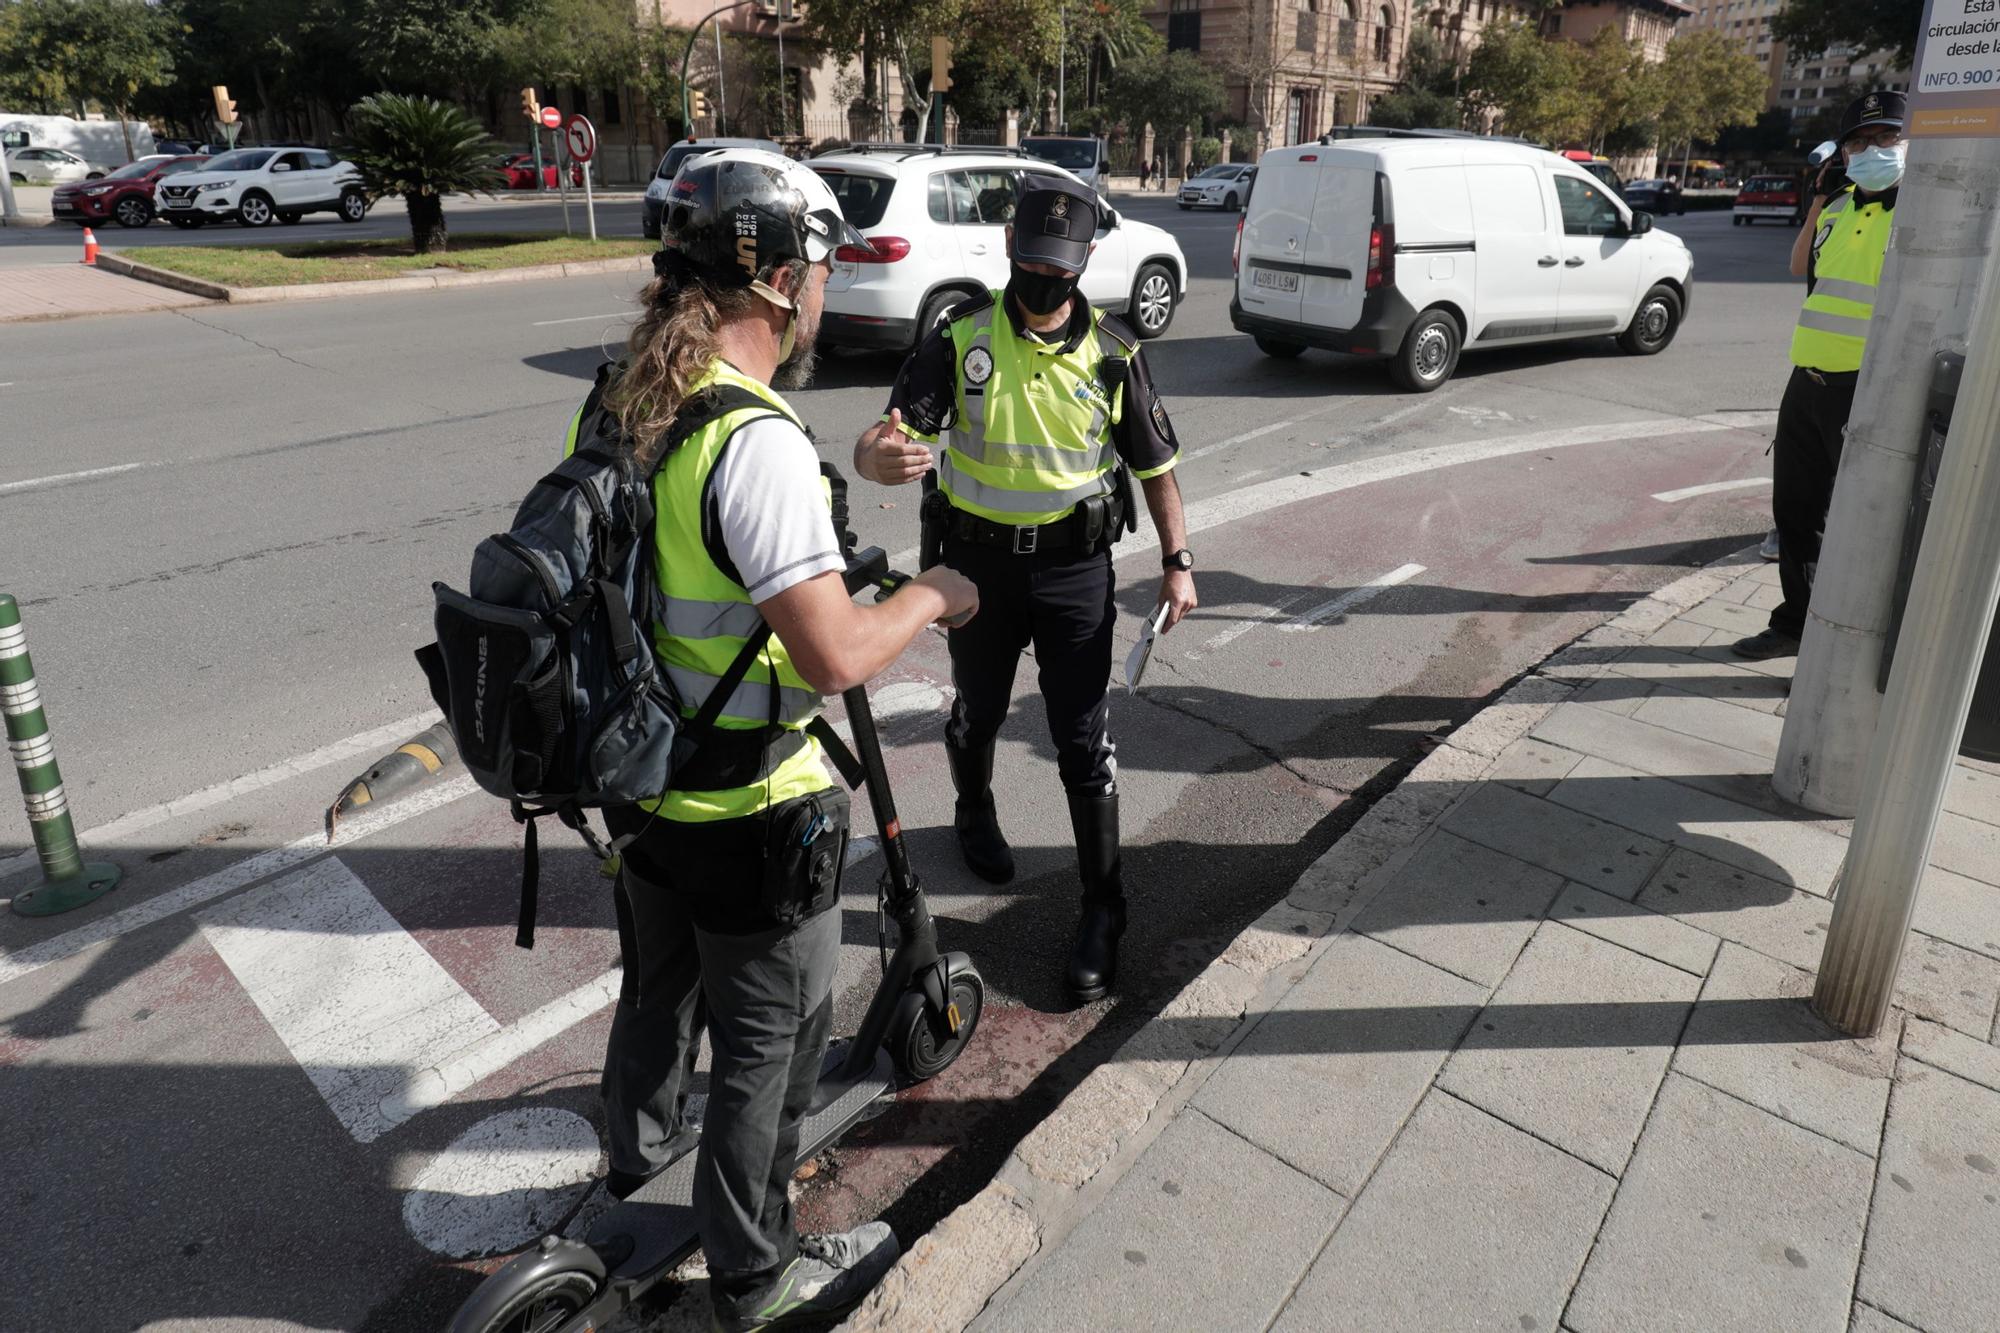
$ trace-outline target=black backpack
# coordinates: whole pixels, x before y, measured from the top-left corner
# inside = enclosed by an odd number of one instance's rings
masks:
[[[754,632],[693,718],[655,659],[649,626],[655,619],[653,472],[636,464],[600,403],[614,368],[606,364],[585,404],[575,452],[529,491],[507,531],[487,538],[475,549],[466,594],[434,582],[436,642],[416,653],[470,775],[485,791],[505,799],[526,833],[517,945],[532,949],[539,871],[536,820],[552,816],[576,830],[599,858],[610,858],[631,839],[599,840],[584,811],[652,798],[674,787],[706,741],[696,790],[740,784],[718,778],[764,762],[781,728],[720,731],[713,722],[772,634],[767,625]],[[771,404],[740,387],[721,385],[695,395],[682,405],[665,437],[660,463],[702,427],[730,411]]]

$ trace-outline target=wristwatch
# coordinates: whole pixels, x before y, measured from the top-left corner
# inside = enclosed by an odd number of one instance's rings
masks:
[[[1162,557],[1162,568],[1168,571],[1191,571],[1194,565],[1194,556],[1191,550],[1184,547]]]

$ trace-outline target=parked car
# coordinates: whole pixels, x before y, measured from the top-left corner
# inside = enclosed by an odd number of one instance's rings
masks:
[[[784,155],[782,145],[768,140],[745,138],[709,138],[686,140],[672,144],[663,156],[647,189],[642,205],[642,235],[649,239],[660,239],[660,218],[669,187],[682,162],[692,155],[724,148],[755,148]]]
[[[1176,197],[1179,207],[1184,210],[1196,207],[1214,207],[1230,212],[1239,211],[1248,197],[1250,185],[1256,174],[1256,166],[1245,163],[1224,163],[1208,167],[1194,177],[1183,182]]]
[[[1778,220],[1795,226],[1803,222],[1805,211],[1803,191],[1795,178],[1779,175],[1761,175],[1750,178],[1737,194],[1732,209],[1732,226],[1750,225],[1761,219]]]
[[[1079,178],[1014,150],[913,145],[872,145],[814,158],[810,163],[839,197],[846,220],[868,237],[870,248],[843,247],[834,254],[820,336],[829,345],[908,350],[960,300],[1006,286],[1010,272],[1003,236],[1025,177],[1055,177],[1087,190]],[[1099,198],[1104,217],[1080,289],[1094,305],[1122,315],[1142,339],[1165,332],[1187,287],[1188,266],[1176,239],[1159,227],[1123,217]]]
[[[236,150],[211,159],[198,169],[160,182],[155,193],[156,208],[170,223],[184,227],[231,219],[246,227],[264,227],[275,221],[294,225],[307,213],[332,212],[343,222],[360,222],[370,206],[362,189],[358,169],[324,149],[263,147]]]
[[[98,181],[86,181],[57,187],[52,196],[51,210],[55,218],[88,225],[114,221],[123,228],[145,227],[155,219],[155,189],[161,180],[200,169],[208,158],[190,155],[158,155],[146,158],[112,172]]]
[[[1651,214],[1633,212],[1583,165],[1537,148],[1480,140],[1358,139],[1298,145],[1266,152],[1239,232],[1232,323],[1269,355],[1289,359],[1309,347],[1391,358],[1395,381],[1416,393],[1432,391],[1451,378],[1462,349],[1512,345],[1611,334],[1628,353],[1650,356],[1668,346],[1690,307],[1693,258],[1679,238],[1654,228]]]
[[[505,178],[505,189],[536,189],[535,157],[528,153],[504,154],[496,160],[496,166]],[[543,163],[542,178],[544,186],[551,190],[558,189],[558,169],[554,163]],[[570,185],[580,187],[583,182],[582,168],[573,164],[570,173]]]
[[[16,184],[58,185],[103,177],[106,173],[91,166],[81,157],[64,149],[49,147],[27,147],[8,150],[6,157],[10,179]]]
[[[1106,192],[1107,152],[1104,140],[1088,136],[1037,136],[1022,139],[1021,147],[1029,156],[1054,165],[1073,175],[1101,195]]]
[[[1686,206],[1678,186],[1664,179],[1650,179],[1627,182],[1621,196],[1630,208],[1649,212],[1656,215],[1685,214]]]

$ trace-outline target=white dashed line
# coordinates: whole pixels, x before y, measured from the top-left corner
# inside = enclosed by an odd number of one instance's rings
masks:
[[[159,466],[159,461],[132,463],[20,481],[0,484],[0,494],[12,493],[57,486],[79,481]]]
[[[1397,569],[1357,587],[1280,625],[1281,632],[1301,632],[1313,630],[1329,620],[1333,620],[1379,595],[1390,588],[1406,582],[1425,572],[1425,566],[1409,562]]]
[[[1650,498],[1663,502],[1675,502],[1704,495],[1744,489],[1760,488],[1772,485],[1772,478],[1748,478],[1738,480],[1710,483],[1656,493]]]
[[[634,311],[621,311],[610,314],[601,314],[533,322],[530,327],[545,327],[573,323],[634,317]]]

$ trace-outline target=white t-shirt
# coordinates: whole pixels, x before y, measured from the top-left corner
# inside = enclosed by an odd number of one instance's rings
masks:
[[[822,573],[845,570],[819,470],[819,456],[806,434],[787,418],[775,416],[753,421],[735,433],[714,470],[711,481],[722,540],[753,603],[761,602]]]

